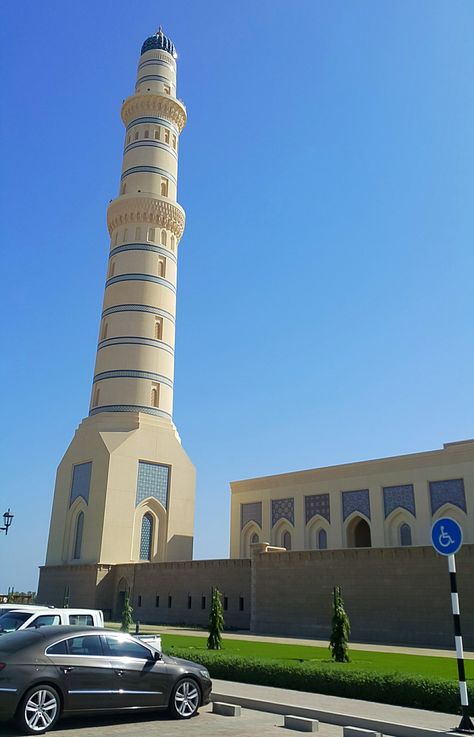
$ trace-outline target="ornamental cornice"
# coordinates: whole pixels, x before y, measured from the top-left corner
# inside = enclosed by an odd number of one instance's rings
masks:
[[[122,120],[126,126],[135,118],[149,115],[166,119],[175,124],[181,132],[186,123],[187,116],[184,104],[175,98],[164,95],[152,94],[138,94],[130,97],[125,100],[122,106],[121,113]]]
[[[130,223],[139,223],[143,222],[161,227],[172,232],[179,241],[184,230],[185,222],[185,214],[183,209],[176,203],[154,196],[144,196],[138,197],[125,195],[114,200],[109,204],[107,212],[107,224],[110,235],[117,227]]]

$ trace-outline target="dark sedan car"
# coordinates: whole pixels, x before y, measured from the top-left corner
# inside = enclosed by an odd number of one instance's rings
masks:
[[[14,632],[0,637],[0,720],[6,720],[15,717],[20,728],[28,734],[41,734],[52,728],[61,714],[125,711],[129,709],[168,709],[175,718],[187,719],[196,714],[200,705],[210,703],[211,682],[208,671],[198,664],[167,656],[140,642],[129,635],[99,628],[68,626],[46,626],[39,629]]]

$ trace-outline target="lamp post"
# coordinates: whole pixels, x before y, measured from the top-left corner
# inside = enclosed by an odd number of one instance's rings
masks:
[[[14,516],[10,511],[10,507],[5,513],[4,511],[3,518],[4,526],[0,527],[0,531],[4,531],[6,535],[8,534],[8,530],[12,522]]]

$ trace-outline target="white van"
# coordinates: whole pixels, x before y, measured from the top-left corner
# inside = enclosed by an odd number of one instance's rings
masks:
[[[104,627],[103,613],[99,610],[66,608],[61,609],[42,607],[34,607],[34,611],[23,608],[11,609],[0,615],[0,635],[13,631],[31,628],[37,628],[48,625],[71,625]]]

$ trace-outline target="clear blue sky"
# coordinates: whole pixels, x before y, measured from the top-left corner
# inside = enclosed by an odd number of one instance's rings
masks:
[[[0,512],[10,504],[16,516],[8,538],[0,534],[0,588],[36,589],[37,567],[44,559],[56,467],[81,419],[87,414],[107,260],[106,205],[117,194],[123,141],[120,102],[132,92],[141,42],[162,24],[179,52],[179,95],[187,104],[189,121],[181,140],[179,198],[188,215],[180,256],[174,420],[198,472],[195,557],[228,556],[230,480],[434,448],[473,435],[474,44],[474,3],[470,0],[284,0],[133,2],[39,2],[27,1],[3,6],[1,38],[1,199],[3,240],[1,401],[2,413]]]

